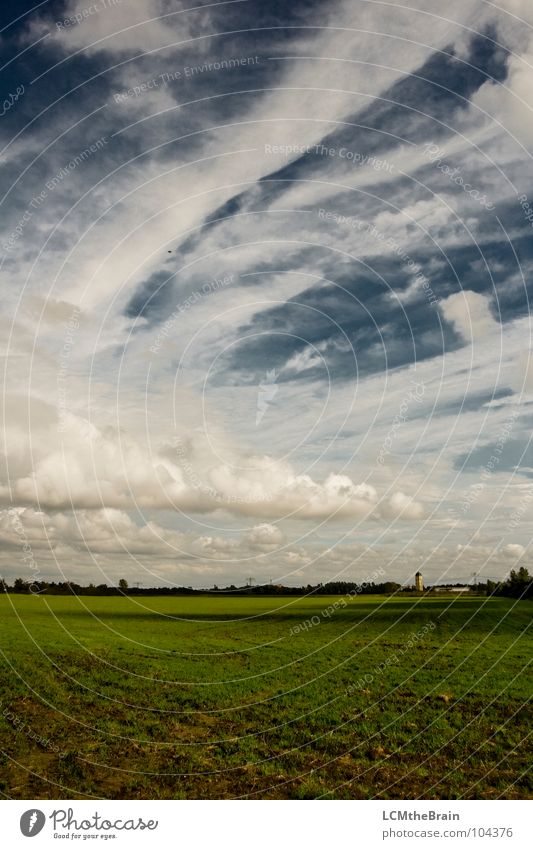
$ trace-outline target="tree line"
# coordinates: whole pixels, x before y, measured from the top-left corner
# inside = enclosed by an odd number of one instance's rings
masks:
[[[415,593],[414,587],[402,585],[392,581],[377,583],[362,583],[342,581],[336,581],[292,587],[270,583],[253,585],[237,586],[233,584],[221,588],[216,585],[210,588],[200,589],[189,586],[157,587],[130,586],[125,578],[119,580],[117,585],[97,584],[82,585],[71,581],[60,582],[36,581],[27,581],[21,578],[16,578],[12,586],[4,580],[0,581],[1,590],[8,593],[41,595],[116,596],[120,595],[137,596],[212,595],[284,595],[305,596],[314,594],[342,596],[375,595],[394,595],[398,593]],[[533,598],[533,578],[524,566],[517,570],[511,570],[509,577],[503,581],[495,581],[489,580],[485,583],[479,582],[470,587],[473,592],[490,596],[499,596],[528,599]],[[430,594],[437,589],[452,589],[463,585],[457,584],[450,584],[437,587],[426,587],[422,594]]]
[[[356,582],[331,582],[293,587],[269,583],[265,584],[238,586],[232,584],[225,587],[214,586],[210,588],[200,589],[189,586],[159,587],[149,587],[129,586],[127,579],[120,579],[117,585],[95,584],[82,585],[71,581],[59,582],[37,581],[29,582],[17,577],[11,586],[2,580],[2,587],[5,592],[18,594],[79,595],[114,596],[122,595],[135,596],[172,595],[232,595],[236,594],[255,595],[306,595],[313,594],[336,595],[393,594],[403,589],[400,584],[393,582],[356,584]]]

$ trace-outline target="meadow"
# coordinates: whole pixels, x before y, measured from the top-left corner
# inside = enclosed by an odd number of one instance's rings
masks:
[[[531,798],[531,784],[531,602],[477,597],[260,597],[65,597],[4,594],[0,599],[0,790],[4,798],[119,798],[384,799]]]

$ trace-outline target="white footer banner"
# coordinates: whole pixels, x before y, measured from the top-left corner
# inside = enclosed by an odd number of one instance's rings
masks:
[[[429,847],[498,846],[504,849],[531,849],[533,845],[533,802],[504,800],[496,801],[247,801],[243,800],[205,801],[186,800],[182,801],[22,801],[6,800],[1,802],[2,818],[2,844],[7,847],[37,847],[84,845],[127,847],[185,847],[189,849],[282,849],[299,846],[311,849],[338,846],[344,849],[372,849],[376,847]]]

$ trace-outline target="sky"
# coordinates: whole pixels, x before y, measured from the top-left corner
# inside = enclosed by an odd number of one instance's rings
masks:
[[[533,254],[533,10],[530,0],[451,0],[442,8],[430,0],[350,0],[184,3],[173,0],[46,0],[37,4],[8,0],[0,12],[0,242],[2,301],[3,420],[0,483],[0,576],[113,584],[121,578],[145,586],[241,586],[247,579],[298,586],[334,580],[411,582],[419,569],[428,584],[503,578],[512,568],[531,567],[533,362],[529,303]]]

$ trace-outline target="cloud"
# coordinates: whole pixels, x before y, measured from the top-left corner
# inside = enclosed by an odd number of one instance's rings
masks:
[[[425,512],[423,504],[414,500],[401,491],[393,494],[389,500],[381,507],[381,512],[385,517],[396,518],[396,517],[407,520],[420,520],[424,518]]]
[[[46,556],[47,543],[71,570],[91,569],[91,554],[115,566],[148,561],[161,580],[221,574],[239,582],[245,560],[268,564],[274,576],[293,569],[319,577],[376,557],[366,546],[343,546],[342,537],[356,532],[405,574],[431,551],[433,571],[447,570],[454,547],[437,545],[444,533],[464,536],[481,525],[497,498],[490,544],[467,556],[478,561],[497,548],[500,567],[505,560],[501,544],[516,498],[509,471],[523,482],[531,474],[510,443],[483,494],[457,527],[449,512],[480,473],[461,460],[496,443],[509,408],[517,406],[516,446],[529,440],[528,397],[516,397],[524,381],[531,390],[527,288],[533,266],[529,225],[515,195],[533,186],[529,157],[479,110],[483,106],[528,144],[530,95],[531,31],[511,14],[531,22],[531,3],[509,0],[504,11],[492,3],[450,0],[443,18],[430,0],[399,2],[229,3],[185,11],[167,0],[68,1],[60,5],[65,26],[55,25],[58,3],[38,9],[23,46],[48,31],[48,38],[25,52],[19,70],[28,90],[2,120],[2,136],[22,131],[3,156],[4,239],[14,231],[27,209],[32,215],[4,264],[3,321],[7,395],[0,497],[21,510],[33,544]],[[421,152],[428,141],[442,147],[447,164],[497,204],[497,217],[481,207]],[[100,135],[108,141],[64,178],[39,207],[30,205],[49,180]],[[186,66],[257,53],[261,61],[239,69],[183,73]],[[275,398],[256,427],[259,384],[275,372]],[[169,317],[195,293],[205,293],[177,316],[156,355],[148,350]],[[172,82],[117,100],[115,94],[166,73]],[[67,322],[75,308],[80,319],[63,369]],[[441,307],[429,303],[417,270],[428,278]],[[391,431],[391,450],[382,466],[375,459]],[[419,401],[409,396],[412,378],[426,387]],[[232,274],[231,284],[214,291],[212,280]],[[334,217],[326,221],[318,214],[323,197]],[[10,527],[4,544],[17,547],[17,532]],[[294,147],[280,156],[267,151],[273,145]],[[465,356],[464,344],[475,342],[476,358]],[[523,544],[528,531],[517,527],[515,545]],[[35,115],[57,98],[62,98],[37,121]],[[59,412],[59,378],[65,409]]]
[[[35,426],[27,440],[19,433],[16,455],[11,460],[12,477],[10,489],[3,487],[0,491],[5,501],[14,497],[21,503],[57,510],[124,509],[167,509],[192,513],[209,513],[220,511],[233,515],[275,518],[291,516],[297,519],[320,520],[369,517],[375,509],[378,498],[376,490],[368,484],[356,483],[347,475],[330,473],[322,484],[306,474],[297,473],[290,464],[268,456],[236,456],[233,464],[196,465],[195,457],[203,453],[198,447],[183,452],[161,451],[149,452],[133,437],[109,427],[104,430],[70,413],[65,415],[62,429],[58,432],[53,409],[42,402],[40,425]],[[273,533],[271,525],[260,525],[252,538],[257,542],[260,536]],[[7,453],[13,450],[14,444],[10,438]],[[406,511],[405,518],[416,517]]]
[[[262,523],[253,527],[247,534],[247,542],[253,548],[261,550],[268,550],[275,549],[284,542],[285,537],[281,529],[274,525],[267,523]]]
[[[518,559],[522,558],[526,551],[526,549],[523,545],[514,543],[510,543],[505,546],[503,550],[504,555],[509,558],[514,559]]]
[[[519,356],[516,366],[515,380],[512,382],[517,392],[523,392],[529,395],[533,394],[533,350],[524,350]]]
[[[99,0],[91,4],[83,0],[69,0],[53,22],[46,20],[33,19],[29,29],[28,40],[33,39],[43,30],[50,31],[52,42],[66,53],[71,53],[75,50],[83,50],[86,54],[113,53],[158,50],[170,44],[190,38],[194,30],[198,35],[208,19],[208,10],[204,10],[200,18],[180,10],[169,13],[169,5],[162,0]],[[191,17],[196,25],[191,26]]]
[[[290,465],[267,457],[253,458],[254,467],[243,474],[226,465],[213,468],[211,475],[211,481],[230,508],[242,514],[274,518],[312,519],[317,520],[365,517],[373,511],[377,498],[376,490],[365,484],[356,484],[346,475],[330,474],[322,484],[313,480],[309,475],[295,473]]]
[[[509,149],[517,156],[516,142],[524,146],[530,155],[533,153],[531,142],[533,131],[533,12],[530,0],[507,0],[496,18],[498,39],[510,52],[508,63],[508,74],[503,85],[497,84],[492,80],[487,80],[472,99],[473,105],[484,110],[503,127],[503,131],[513,143],[505,146],[507,162]],[[497,157],[501,156],[501,151],[496,153]]]
[[[283,368],[288,371],[294,370],[298,373],[324,365],[324,361],[320,355],[320,351],[324,350],[326,343],[321,343],[315,348],[310,346],[305,348],[301,351],[299,351],[292,355],[286,363]]]
[[[533,147],[531,141],[533,133],[533,43],[528,52],[522,56],[513,56],[509,61],[509,74],[505,86],[497,85],[489,81],[483,85],[473,99],[474,105],[484,110],[502,125],[504,130],[514,141],[523,145],[529,153],[533,155]]]
[[[156,556],[167,555],[180,550],[187,542],[187,535],[163,528],[154,522],[148,522],[141,526],[136,525],[126,512],[111,508],[92,510],[78,510],[74,512],[48,512],[27,507],[0,511],[0,537],[2,544],[17,549],[25,542],[36,552],[71,549],[71,556],[76,552],[94,554],[143,555]]]
[[[501,335],[501,326],[493,319],[490,309],[490,300],[488,296],[467,290],[463,290],[440,301],[440,308],[446,321],[450,322],[467,343],[479,342],[490,334],[494,340],[496,334]]]

